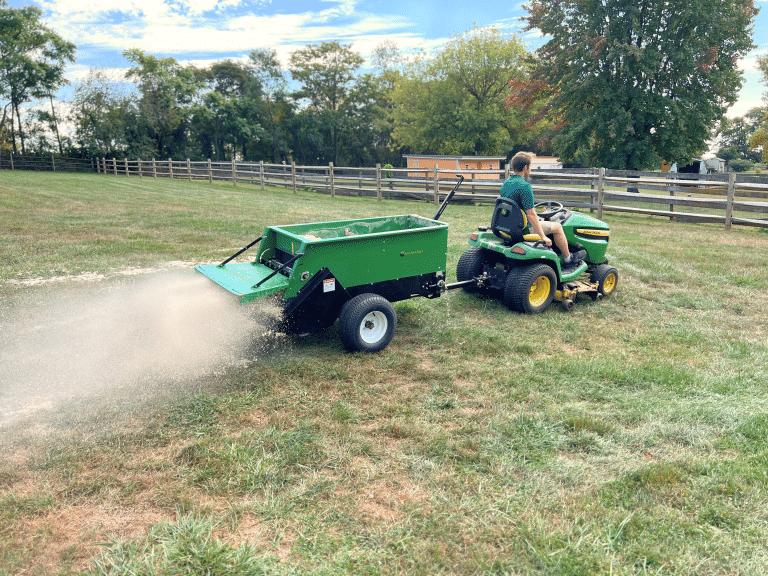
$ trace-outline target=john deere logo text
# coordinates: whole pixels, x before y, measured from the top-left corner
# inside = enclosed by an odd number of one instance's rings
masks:
[[[412,251],[402,251],[400,255],[403,256],[418,254],[423,253],[423,250],[414,250]]]

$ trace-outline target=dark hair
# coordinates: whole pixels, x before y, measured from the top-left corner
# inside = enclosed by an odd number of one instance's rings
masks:
[[[525,167],[531,165],[531,158],[528,154],[521,152],[516,153],[511,160],[512,164],[512,168],[514,172],[518,173],[523,171]]]

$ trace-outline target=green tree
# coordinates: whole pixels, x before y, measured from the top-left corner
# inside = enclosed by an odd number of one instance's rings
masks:
[[[528,6],[527,30],[537,29],[550,39],[538,51],[539,61],[531,80],[547,86],[542,92],[551,95],[548,113],[564,124],[553,142],[565,161],[581,156],[592,164],[621,169],[641,169],[655,165],[659,159],[682,162],[704,151],[711,129],[735,101],[743,80],[736,63],[752,46],[751,29],[756,11],[753,0],[638,0],[629,4],[624,0],[532,0]]]
[[[135,153],[135,157],[146,157],[154,154],[154,147],[147,135],[142,144],[137,143],[133,128],[137,123],[137,113],[136,104],[129,95],[125,82],[111,78],[107,71],[97,68],[91,68],[84,79],[75,84],[71,101],[69,119],[75,127],[74,140],[80,151],[88,156],[113,157],[127,155],[130,140],[131,148]]]
[[[505,109],[504,100],[509,80],[525,75],[527,53],[520,39],[514,35],[508,36],[495,29],[482,29],[476,28],[452,39],[445,48],[432,59],[423,56],[407,67],[402,77],[397,82],[393,97],[394,139],[399,145],[421,153],[450,154],[496,154],[505,153],[525,138],[522,117],[515,108]]]
[[[18,133],[23,154],[25,149],[20,106],[33,99],[50,98],[54,91],[66,83],[64,76],[64,69],[67,63],[74,62],[75,45],[66,41],[40,22],[42,11],[35,7],[10,8],[5,0],[0,0],[0,98],[10,105],[12,149],[16,151],[16,132],[13,121],[14,115],[18,123]],[[7,114],[4,108],[3,120]]]
[[[729,164],[735,160],[743,160],[752,163],[760,161],[761,153],[750,144],[750,138],[757,130],[768,109],[763,107],[752,108],[744,117],[725,118],[721,121],[716,133],[719,144],[717,155]]]
[[[161,158],[170,157],[185,158],[188,154],[188,143],[187,139],[190,109],[201,86],[201,81],[196,70],[191,67],[183,67],[173,58],[159,58],[149,55],[138,49],[133,49],[122,52],[131,65],[126,74],[126,78],[135,80],[141,95],[138,104],[138,117],[141,123],[140,130],[153,141],[155,154]]]
[[[768,108],[766,112],[750,139],[750,144],[754,149],[758,149],[762,151],[762,160],[768,163]],[[764,83],[768,85],[768,56],[758,57],[758,66],[762,73]],[[768,105],[768,91],[764,95],[764,100]]]
[[[345,132],[345,144],[341,159],[342,163],[351,166],[372,166],[378,163],[383,163],[388,157],[389,128],[386,124],[387,95],[382,89],[381,78],[373,74],[365,74],[360,76],[350,90],[349,96],[342,109],[343,116],[347,121],[348,128]]]
[[[371,64],[377,73],[370,76],[368,81],[375,85],[375,90],[371,91],[373,112],[370,117],[372,122],[371,130],[374,161],[368,164],[379,163],[387,165],[399,165],[402,160],[402,155],[405,150],[393,137],[395,126],[395,107],[394,96],[397,85],[402,81],[404,68],[406,60],[393,40],[387,40],[377,45],[372,53]]]
[[[247,161],[254,141],[258,141],[263,131],[259,122],[260,86],[247,65],[226,60],[214,63],[209,69],[198,71],[197,77],[204,79],[210,89],[199,97],[199,101],[192,106],[190,112],[190,129],[199,147],[197,152],[199,156],[220,160],[240,156]]]
[[[287,91],[287,83],[274,49],[261,49],[252,51],[249,55],[248,69],[250,74],[259,85],[261,95],[260,106],[260,116],[264,130],[256,151],[262,157],[277,162],[287,159],[289,153],[286,129],[286,124],[294,113],[292,105],[288,98]]]
[[[349,46],[342,46],[338,41],[333,41],[305,47],[292,53],[289,60],[289,68],[292,78],[301,84],[301,88],[296,94],[296,98],[308,100],[310,111],[315,113],[328,140],[327,150],[322,153],[323,160],[329,156],[337,165],[339,161],[342,135],[351,128],[351,118],[344,112],[349,110],[348,101],[351,90],[355,82],[355,74],[365,60],[357,53],[352,51]]]

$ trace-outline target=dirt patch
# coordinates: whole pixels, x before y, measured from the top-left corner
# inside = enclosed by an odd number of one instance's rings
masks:
[[[88,272],[77,274],[27,278],[21,279],[10,279],[5,282],[10,285],[32,287],[51,284],[84,283],[100,282],[111,278],[120,277],[127,277],[157,273],[165,270],[184,269],[192,269],[195,264],[191,262],[177,261],[167,262],[163,267],[143,268],[131,268],[112,270],[106,273]]]
[[[372,483],[366,489],[364,493],[359,495],[357,499],[357,508],[364,515],[381,522],[392,524],[401,520],[404,514],[403,508],[413,502],[422,501],[422,496],[418,487],[400,475],[394,475],[389,478]]]

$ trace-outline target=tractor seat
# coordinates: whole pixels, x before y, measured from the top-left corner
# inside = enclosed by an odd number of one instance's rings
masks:
[[[491,224],[491,231],[498,237],[503,240],[505,244],[514,244],[524,241],[540,241],[541,237],[536,234],[527,234],[528,222],[525,212],[513,201],[504,197],[499,197],[496,201]]]

